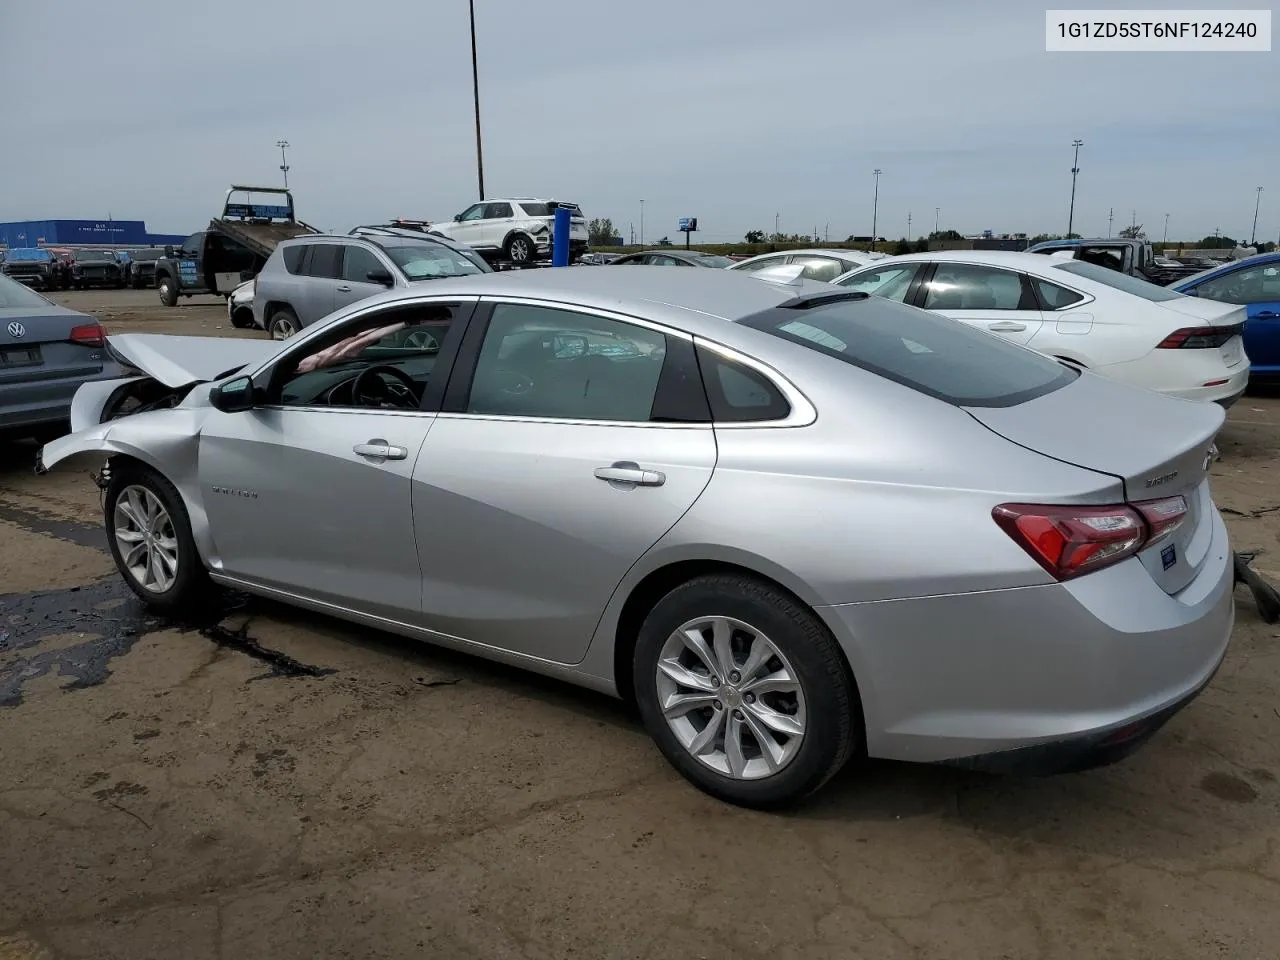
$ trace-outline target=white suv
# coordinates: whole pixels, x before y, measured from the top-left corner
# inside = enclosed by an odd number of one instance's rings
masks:
[[[551,257],[555,213],[557,206],[569,207],[571,216],[570,261],[574,261],[588,249],[588,231],[586,221],[578,205],[550,200],[527,198],[508,198],[482,201],[471,206],[450,221],[432,223],[428,231],[467,245],[489,261],[502,260],[523,264]]]

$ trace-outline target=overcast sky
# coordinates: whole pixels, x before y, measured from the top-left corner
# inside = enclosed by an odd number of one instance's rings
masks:
[[[1075,220],[1077,232],[1106,235],[1110,207],[1118,231],[1132,215],[1158,240],[1169,212],[1171,238],[1199,238],[1215,230],[1248,240],[1258,184],[1264,187],[1258,237],[1275,239],[1280,227],[1280,54],[1046,54],[1044,7],[1026,0],[791,0],[779,4],[756,0],[476,0],[486,195],[551,197],[578,202],[589,217],[610,217],[622,233],[639,232],[643,198],[646,240],[675,233],[679,216],[698,216],[704,241],[739,240],[747,229],[825,232],[833,239],[871,232],[874,167],[881,167],[878,232],[889,237],[930,232],[938,206],[942,229],[1059,232],[1066,230],[1073,138],[1083,138]],[[337,230],[394,216],[440,219],[458,213],[477,197],[467,0],[221,0],[217,3],[3,2],[0,42],[0,219],[83,218],[145,219],[153,232],[193,232],[215,213],[230,182],[279,182],[277,139],[289,139],[290,180],[302,220]],[[1134,7],[1095,0],[1080,6]],[[1205,0],[1185,7],[1232,7]]]

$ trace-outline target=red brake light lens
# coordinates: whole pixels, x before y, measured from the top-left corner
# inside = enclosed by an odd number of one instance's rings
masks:
[[[1142,515],[1149,528],[1147,543],[1163,538],[1178,528],[1184,522],[1188,509],[1185,498],[1179,495],[1161,499],[1136,503],[1132,506]]]
[[[1222,347],[1233,337],[1240,333],[1240,328],[1233,326],[1218,327],[1206,326],[1179,329],[1170,334],[1158,344],[1156,348],[1179,348],[1202,349]]]
[[[85,346],[96,347],[102,347],[106,344],[102,327],[96,322],[91,324],[78,325],[71,330],[68,338],[70,342]]]
[[[1060,581],[1074,578],[1120,561],[1136,553],[1147,537],[1147,527],[1141,515],[1129,506],[1094,506],[1003,504],[993,509],[993,518],[1020,546],[1048,572]]]

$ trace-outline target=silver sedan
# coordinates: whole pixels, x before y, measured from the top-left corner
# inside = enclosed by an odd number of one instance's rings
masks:
[[[137,371],[131,378],[81,388],[73,413],[75,433],[42,448],[41,471],[81,453],[104,457],[105,525],[123,579],[149,605],[178,615],[222,584],[632,698],[661,752],[695,785],[729,802],[768,807],[814,792],[856,754],[1026,773],[1072,770],[1119,759],[1207,685],[1225,652],[1234,617],[1228,535],[1210,496],[1207,472],[1223,410],[1124,386],[909,306],[804,280],[770,282],[732,271],[546,270],[451,279],[362,301],[282,342],[140,336],[112,337],[111,348]]]

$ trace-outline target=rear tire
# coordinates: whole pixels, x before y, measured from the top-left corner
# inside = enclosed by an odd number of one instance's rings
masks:
[[[285,340],[294,335],[301,329],[298,319],[292,310],[283,307],[278,309],[272,314],[267,326],[267,332],[273,340]]]
[[[531,263],[536,257],[536,246],[530,238],[523,234],[517,234],[507,239],[504,251],[506,259],[518,264],[525,265]]]
[[[632,663],[636,701],[647,730],[672,765],[695,786],[724,801],[748,807],[770,808],[795,802],[817,790],[843,767],[864,738],[861,705],[835,639],[813,612],[773,584],[738,574],[717,574],[694,579],[672,590],[651,609],[640,630]],[[700,653],[683,640],[692,633],[704,638]],[[701,703],[678,713],[680,704]]]
[[[253,319],[252,312],[242,308],[233,312],[230,317],[230,321],[233,327],[239,329],[249,329],[255,326]]]
[[[109,547],[116,565],[127,585],[149,607],[170,614],[189,614],[201,611],[215,595],[215,588],[195,546],[185,505],[175,487],[159,473],[137,463],[128,463],[114,470],[104,498],[104,519]]]
[[[166,275],[159,278],[157,282],[157,287],[160,300],[165,307],[173,307],[177,305],[178,297],[178,290],[175,281],[170,277]]]

